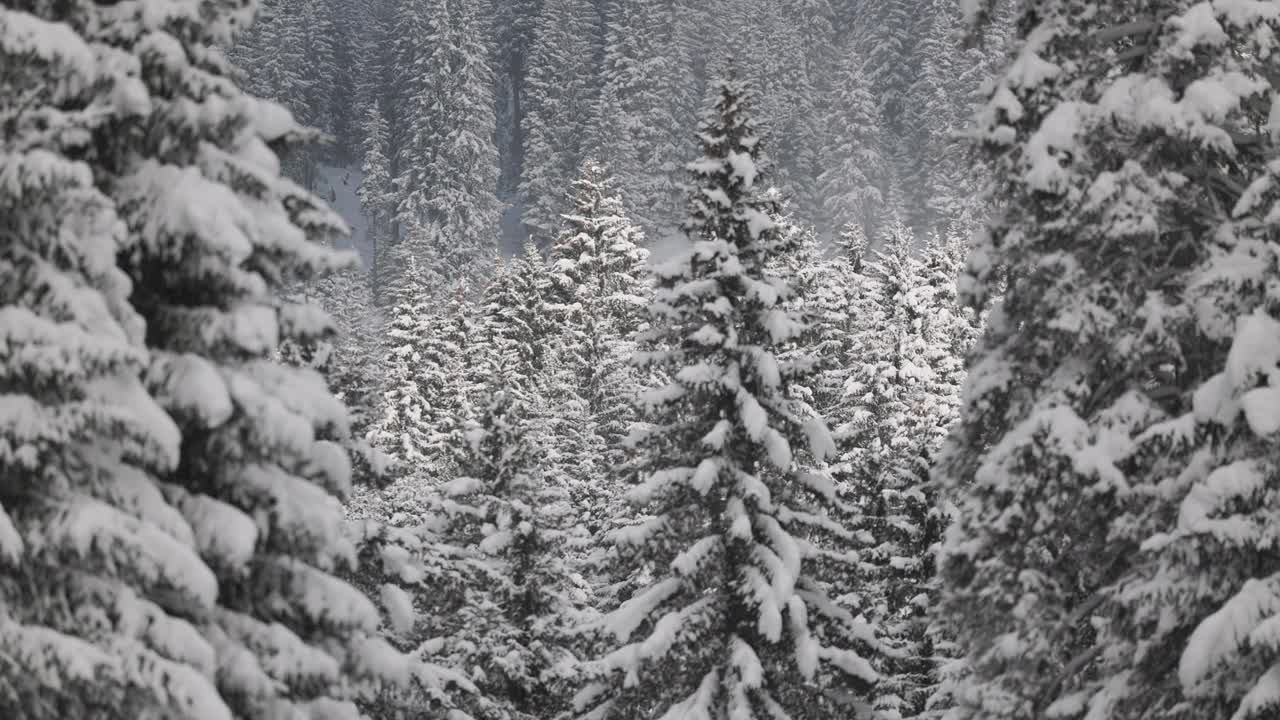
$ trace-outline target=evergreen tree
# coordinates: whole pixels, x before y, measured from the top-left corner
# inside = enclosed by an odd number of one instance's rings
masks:
[[[566,192],[584,159],[583,141],[589,134],[591,116],[596,104],[597,85],[594,48],[597,25],[594,4],[591,0],[544,0],[529,57],[523,100],[524,157],[520,189],[524,204],[523,222],[538,244],[547,244],[558,228],[560,215],[566,208]]]
[[[573,606],[565,593],[567,574],[562,562],[563,528],[569,508],[562,493],[543,479],[533,455],[537,446],[530,436],[532,414],[517,392],[496,391],[481,416],[458,433],[460,476],[446,486],[444,511],[450,521],[445,539],[485,560],[485,582],[474,587],[454,637],[445,642],[458,656],[455,666],[475,669],[477,684],[493,705],[502,708],[495,717],[546,718],[564,705],[563,694],[574,659],[565,648],[565,623],[573,617]]]
[[[1268,251],[1274,182],[1267,168],[1270,140],[1259,134],[1274,102],[1274,56],[1266,50],[1277,24],[1273,8],[1170,1],[1156,6],[1045,1],[1022,6],[1016,54],[978,119],[979,138],[996,181],[993,198],[1001,209],[978,238],[960,288],[967,303],[990,314],[974,359],[960,425],[938,469],[952,491],[963,494],[958,519],[942,547],[943,618],[965,647],[971,674],[957,687],[958,717],[1240,718],[1269,716],[1276,702],[1269,588],[1277,570],[1268,535],[1273,501],[1263,488],[1272,404],[1254,404],[1271,392],[1264,367],[1273,367],[1271,304],[1264,289],[1275,271]]]
[[[399,217],[427,231],[425,242],[435,244],[450,266],[446,276],[455,279],[490,255],[497,241],[500,207],[497,200],[498,160],[494,140],[493,76],[490,67],[490,51],[483,39],[479,0],[429,0],[423,11],[429,13],[426,42],[431,52],[416,60],[409,101],[411,109],[406,144],[401,150],[397,185],[400,196]]]
[[[252,2],[174,2],[159,13],[129,5],[74,2],[9,4],[0,9],[0,88],[5,182],[0,183],[0,311],[6,350],[0,366],[0,542],[5,568],[0,588],[0,712],[4,717],[359,717],[353,699],[409,673],[411,664],[375,635],[381,620],[376,606],[332,573],[352,560],[352,547],[341,535],[341,498],[350,490],[350,464],[339,445],[349,437],[348,418],[318,374],[271,360],[281,340],[305,345],[331,331],[323,313],[280,299],[285,287],[342,264],[316,241],[331,242],[342,225],[315,197],[280,176],[277,150],[308,138],[280,107],[242,94],[221,51],[253,15]]]
[[[325,111],[328,116],[329,128],[336,141],[330,152],[330,162],[343,167],[362,159],[359,109],[369,107],[359,103],[356,91],[358,66],[359,39],[366,10],[361,5],[340,0],[323,0],[328,4],[327,11],[335,31],[332,41],[334,75],[331,81],[332,93]]]
[[[303,48],[302,82],[306,90],[306,106],[309,110],[309,114],[300,118],[311,126],[326,132],[333,132],[333,109],[337,100],[337,81],[340,73],[336,64],[335,43],[337,34],[329,0],[289,0],[298,3],[295,10],[298,14],[296,18],[287,18],[286,22],[298,27]]]
[[[522,130],[526,110],[522,104],[523,87],[528,68],[528,59],[542,0],[508,0],[490,3],[492,48],[494,54],[495,94],[497,130],[496,143],[501,164],[499,173],[498,194],[501,201],[510,202],[518,193],[521,174],[524,139]]]
[[[911,150],[908,140],[911,114],[909,91],[913,85],[918,67],[912,63],[914,47],[920,39],[917,35],[918,23],[927,18],[915,0],[887,0],[881,2],[865,4],[855,28],[859,55],[864,61],[861,71],[878,106],[881,135],[880,153],[890,173],[881,184],[881,190],[885,192],[889,180],[904,181],[910,164]]]
[[[934,552],[944,526],[936,489],[928,480],[928,468],[955,416],[959,400],[963,348],[954,323],[965,322],[954,299],[955,265],[948,247],[927,247],[924,259],[914,256],[914,235],[896,218],[890,225],[882,250],[874,252],[866,267],[866,291],[861,307],[863,320],[851,371],[845,380],[844,415],[849,419],[837,435],[843,462],[838,476],[846,482],[851,504],[864,508],[859,528],[871,534],[877,543],[866,559],[881,570],[881,581],[875,594],[884,643],[890,647],[877,702],[889,716],[914,717],[923,712],[937,682],[934,641],[926,613],[933,601]]]
[[[387,255],[379,248],[394,244],[389,236],[392,228],[391,221],[395,213],[396,201],[389,167],[387,125],[376,104],[370,104],[363,124],[362,163],[362,179],[357,193],[368,222],[366,235],[372,245],[373,263],[371,284],[376,297],[381,297],[383,286],[380,262]]]
[[[396,61],[401,45],[401,34],[397,33],[401,0],[368,0],[358,4],[351,4],[358,13],[357,29],[352,32],[352,50],[355,69],[352,74],[354,86],[353,107],[368,112],[369,108],[376,107],[386,122],[389,137],[398,124],[396,92],[402,69]]]
[[[350,410],[351,444],[356,462],[356,479],[367,483],[380,482],[385,461],[365,440],[381,412],[384,377],[376,375],[385,355],[384,341],[386,329],[382,315],[374,305],[367,273],[361,268],[350,269],[321,278],[305,286],[298,300],[317,304],[332,316],[335,326],[335,335],[300,349],[291,342],[284,343],[280,353],[284,359],[313,369],[324,375],[335,395]]]
[[[676,230],[674,226],[658,226],[668,218],[678,217],[680,194],[676,181],[682,159],[688,155],[696,119],[696,90],[688,80],[692,59],[680,43],[679,3],[672,0],[616,0],[608,4],[601,101],[594,120],[600,126],[587,147],[589,155],[607,164],[621,184],[620,190],[628,215],[650,234],[661,237]]]
[[[614,500],[621,474],[617,471],[622,441],[634,419],[634,396],[638,391],[638,373],[628,364],[635,347],[631,335],[639,325],[648,297],[646,261],[648,253],[640,247],[644,236],[624,214],[622,203],[603,167],[589,161],[575,184],[574,212],[565,216],[565,226],[550,249],[549,265],[548,310],[555,324],[557,361],[546,396],[562,399],[556,416],[563,427],[553,428],[556,448],[565,458],[564,479],[571,490],[573,504],[588,528],[599,528],[618,513]]]
[[[657,293],[639,362],[667,370],[672,383],[646,394],[648,429],[634,439],[645,477],[629,496],[652,512],[651,519],[619,530],[614,536],[635,571],[653,574],[627,602],[604,618],[602,627],[620,643],[590,666],[597,679],[575,698],[576,709],[596,717],[646,717],[666,713],[706,717],[826,717],[855,710],[839,689],[864,689],[876,679],[868,660],[860,653],[872,639],[871,630],[827,597],[821,572],[851,560],[846,537],[823,518],[834,488],[820,461],[833,450],[823,423],[788,396],[792,386],[806,373],[806,362],[778,362],[777,351],[804,329],[784,306],[790,296],[789,279],[768,271],[768,264],[787,249],[771,218],[772,210],[756,193],[759,146],[746,118],[741,87],[729,80],[703,131],[704,157],[690,166],[696,186],[687,230],[694,246],[659,272]]]
[[[874,236],[880,229],[882,195],[879,189],[887,170],[880,152],[879,118],[869,83],[865,75],[861,58],[850,45],[843,50],[832,85],[834,94],[822,123],[824,131],[836,133],[824,159],[824,167],[817,178],[817,196],[821,198],[822,209],[815,216],[819,226],[831,233],[850,224],[857,224],[868,234]]]
[[[380,405],[381,417],[372,430],[371,439],[398,461],[402,472],[418,475],[428,469],[428,461],[438,451],[440,442],[431,415],[433,408],[420,380],[424,359],[423,347],[429,337],[426,333],[430,326],[432,296],[428,293],[414,259],[409,258],[409,289],[391,310],[386,337],[386,357],[383,363],[383,396]]]
[[[482,294],[478,332],[486,347],[485,354],[494,361],[486,370],[488,391],[493,392],[503,388],[518,389],[530,396],[536,396],[551,355],[549,344],[553,335],[553,325],[546,303],[549,284],[545,262],[531,242],[526,242],[524,252],[506,263],[501,263]]]

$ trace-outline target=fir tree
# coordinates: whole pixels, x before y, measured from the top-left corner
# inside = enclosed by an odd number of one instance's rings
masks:
[[[867,234],[874,236],[880,229],[882,195],[879,188],[885,178],[886,168],[881,154],[880,123],[870,85],[865,75],[861,58],[851,46],[844,49],[832,84],[834,96],[822,124],[825,131],[836,133],[824,161],[824,167],[817,178],[817,196],[821,198],[821,210],[814,215],[819,227],[827,228],[828,237],[839,229],[851,224],[859,225]]]
[[[381,401],[378,406],[380,417],[371,430],[370,437],[377,445],[398,461],[401,472],[417,476],[431,468],[429,461],[438,457],[443,444],[435,412],[435,400],[423,376],[427,344],[435,340],[432,320],[436,310],[433,306],[435,297],[430,290],[424,273],[413,257],[409,257],[405,288],[389,314],[385,344],[385,356],[380,364],[383,372]]]
[[[884,160],[890,173],[879,187],[885,192],[889,180],[903,181],[910,163],[911,151],[908,139],[910,124],[909,90],[915,82],[916,65],[911,62],[915,45],[920,39],[917,35],[918,23],[926,18],[914,0],[886,0],[878,3],[867,3],[855,28],[857,46],[864,61],[861,71],[877,103],[881,128],[880,155]]]
[[[850,559],[845,537],[823,518],[834,489],[820,462],[833,448],[823,423],[789,397],[789,390],[806,372],[806,362],[778,362],[777,351],[803,329],[784,305],[790,296],[789,280],[766,270],[770,261],[787,250],[771,218],[772,210],[756,193],[759,146],[745,115],[741,87],[729,80],[704,129],[704,157],[690,166],[696,186],[687,230],[694,246],[658,273],[658,289],[639,361],[668,371],[672,383],[646,394],[648,430],[634,439],[645,479],[629,495],[649,510],[652,519],[618,530],[615,537],[633,572],[645,568],[654,574],[627,602],[604,618],[603,628],[620,643],[589,666],[598,678],[575,698],[576,709],[593,717],[648,717],[669,712],[693,716],[760,716],[825,717],[853,710],[837,688],[865,689],[876,677],[863,654],[872,632],[827,597],[821,571]]]
[[[427,42],[431,52],[417,59],[407,101],[411,106],[406,143],[401,149],[397,186],[400,197],[400,218],[428,232],[425,241],[437,245],[439,254],[448,256],[446,277],[456,279],[491,255],[497,241],[500,207],[497,200],[498,160],[494,140],[493,78],[489,48],[484,42],[478,0],[428,0]]]
[[[957,687],[958,717],[982,717],[1229,718],[1266,717],[1276,702],[1268,588],[1277,570],[1270,542],[1258,533],[1274,514],[1270,495],[1260,492],[1272,426],[1255,399],[1271,392],[1264,367],[1272,366],[1270,307],[1263,288],[1276,270],[1264,250],[1274,195],[1260,128],[1274,101],[1274,58],[1264,50],[1278,23],[1272,8],[1169,2],[1154,8],[1125,3],[1089,4],[1047,1],[1028,4],[1019,12],[1017,51],[977,122],[983,150],[996,180],[993,198],[1002,210],[978,237],[961,285],[965,301],[990,315],[974,357],[962,419],[939,469],[951,490],[963,495],[958,519],[944,543],[942,617],[967,650],[971,674]],[[1211,109],[1197,99],[1216,97]]]
[[[526,113],[522,125],[525,142],[520,190],[524,203],[524,224],[537,243],[545,245],[558,229],[560,215],[566,208],[566,193],[584,158],[583,140],[589,133],[591,114],[596,102],[595,93],[594,40],[596,32],[596,13],[591,0],[545,0],[539,16],[529,57],[523,104]]]
[[[644,236],[624,214],[622,203],[604,169],[590,160],[575,185],[574,208],[549,253],[548,310],[555,325],[557,359],[547,392],[548,399],[560,399],[557,416],[560,426],[552,429],[558,451],[564,458],[562,474],[586,527],[597,530],[618,513],[614,501],[618,487],[621,444],[634,417],[633,397],[639,388],[637,371],[628,364],[635,347],[631,335],[639,325],[648,297],[646,260],[648,253],[640,247]]]
[[[0,7],[0,116],[4,117],[0,297],[6,361],[0,364],[0,477],[0,545],[5,565],[0,595],[0,715],[27,718],[84,717],[359,717],[353,699],[409,672],[411,664],[377,637],[379,609],[332,573],[350,562],[353,548],[341,534],[343,497],[350,491],[350,464],[340,446],[349,436],[349,420],[318,374],[271,360],[281,340],[306,345],[331,331],[323,313],[279,298],[285,288],[342,264],[316,241],[331,242],[342,224],[315,197],[281,177],[276,153],[307,137],[279,106],[244,95],[234,84],[232,67],[220,51],[253,16],[251,2],[176,2],[155,13],[127,4],[63,2]]]
[[[565,592],[568,577],[562,562],[563,531],[568,507],[564,494],[541,476],[529,425],[533,415],[517,391],[496,391],[477,421],[471,422],[457,434],[460,476],[446,486],[444,510],[450,521],[445,540],[486,560],[486,582],[471,589],[472,599],[462,611],[457,634],[447,642],[460,657],[455,660],[457,666],[475,669],[477,684],[502,716],[525,718],[547,717],[564,705],[563,694],[574,659],[564,647],[565,625],[574,613]]]
[[[490,389],[518,388],[527,393],[535,393],[549,358],[549,345],[553,332],[551,321],[546,305],[549,280],[544,260],[531,242],[526,242],[524,253],[498,269],[483,292],[479,331],[488,347],[487,353],[504,362],[491,368]]]
[[[682,159],[687,156],[695,120],[696,90],[688,80],[692,59],[679,42],[678,3],[671,0],[619,0],[608,5],[601,101],[595,120],[600,126],[587,149],[589,155],[607,164],[620,182],[620,194],[629,216],[652,236],[663,236],[678,229],[665,218],[677,218],[681,193],[675,182]]]
[[[362,144],[362,178],[357,194],[368,221],[367,237],[371,243],[374,258],[371,283],[376,297],[380,297],[383,289],[379,262],[386,254],[378,248],[392,244],[391,231],[391,221],[395,213],[396,201],[389,167],[387,125],[376,104],[371,104],[367,111],[363,127],[364,140]]]

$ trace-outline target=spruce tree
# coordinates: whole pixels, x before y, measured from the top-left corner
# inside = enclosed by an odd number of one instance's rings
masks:
[[[876,102],[882,131],[879,155],[884,159],[889,173],[879,187],[886,192],[889,180],[903,182],[911,161],[912,151],[908,141],[911,113],[909,90],[914,83],[918,66],[912,62],[914,47],[920,39],[916,34],[918,22],[925,18],[918,3],[913,0],[887,0],[883,2],[867,3],[854,29],[859,56],[865,61],[861,70]]]
[[[743,90],[728,80],[703,130],[704,156],[689,166],[695,186],[687,228],[693,246],[658,271],[658,288],[638,362],[663,369],[672,380],[645,395],[647,429],[634,438],[642,480],[629,494],[651,517],[613,534],[630,572],[652,572],[630,599],[602,619],[611,647],[588,667],[596,679],[575,698],[576,711],[595,717],[650,717],[667,713],[706,717],[824,717],[855,712],[857,694],[876,680],[866,653],[874,643],[870,629],[827,596],[824,574],[854,559],[848,540],[825,516],[835,488],[821,461],[834,449],[824,424],[788,395],[809,364],[778,361],[777,352],[804,329],[785,305],[791,295],[789,280],[766,269],[787,248],[757,190],[760,147],[745,114]]]
[[[501,209],[496,196],[498,180],[498,160],[494,140],[493,78],[489,48],[484,40],[480,0],[426,0],[426,37],[418,40],[430,49],[415,60],[407,99],[409,110],[405,143],[400,149],[398,185],[400,218],[426,231],[425,242],[434,244],[450,265],[447,277],[458,278],[488,258],[496,246]]]
[[[413,258],[409,258],[408,287],[389,314],[385,343],[385,357],[382,362],[382,398],[378,405],[380,417],[373,427],[370,437],[379,447],[397,460],[402,472],[418,475],[428,469],[428,462],[440,448],[432,417],[432,406],[420,378],[424,362],[424,345],[429,341],[430,319],[434,311],[432,297]]]
[[[678,2],[671,0],[618,0],[607,5],[601,103],[594,119],[600,126],[587,149],[588,155],[607,164],[619,183],[620,193],[628,215],[651,236],[663,236],[678,229],[670,218],[678,217],[681,195],[676,183],[680,164],[692,148],[690,141],[696,123],[695,90],[688,78],[693,60],[679,42]]]
[[[374,259],[371,271],[371,285],[376,298],[381,299],[384,286],[380,265],[385,256],[385,248],[394,243],[391,234],[396,205],[395,191],[390,173],[387,125],[376,104],[371,104],[367,110],[362,129],[364,137],[362,144],[362,176],[357,195],[368,222],[367,236]]]
[[[238,717],[359,717],[353,700],[388,681],[406,679],[411,665],[376,635],[381,618],[375,605],[332,573],[351,562],[354,548],[342,535],[341,498],[350,491],[350,463],[340,446],[350,436],[348,415],[316,372],[284,366],[271,359],[282,340],[308,345],[332,328],[322,312],[281,299],[284,289],[344,263],[326,248],[342,225],[314,196],[280,176],[279,152],[308,137],[281,107],[242,94],[222,51],[253,16],[252,2],[174,2],[160,12],[130,4],[73,1],[0,7],[0,89],[5,180],[0,187],[0,303],[6,360],[0,363],[0,542],[5,565],[0,590],[0,716],[29,718]]]
[[[941,617],[966,647],[971,674],[957,687],[958,717],[1266,718],[1276,707],[1269,589],[1277,570],[1269,534],[1274,502],[1261,483],[1270,455],[1269,369],[1274,366],[1270,285],[1275,271],[1268,239],[1274,204],[1268,137],[1259,133],[1273,106],[1275,57],[1266,49],[1278,21],[1273,7],[1258,5],[1090,3],[1046,1],[1027,4],[1018,15],[1016,51],[977,122],[981,148],[994,175],[993,198],[1001,209],[978,237],[961,285],[966,303],[991,312],[974,357],[962,418],[938,471],[963,502],[940,559],[944,588]]]
[[[618,513],[615,500],[621,475],[618,469],[622,442],[634,417],[634,396],[639,388],[639,374],[628,364],[634,349],[632,334],[640,324],[649,293],[643,234],[625,215],[621,200],[604,169],[590,160],[574,186],[574,208],[549,252],[548,310],[555,326],[556,359],[546,393],[548,399],[559,399],[554,444],[563,457],[564,480],[570,488],[576,509],[588,529],[599,529]]]
[[[881,151],[880,121],[871,87],[865,74],[861,58],[849,44],[844,48],[832,83],[833,93],[826,115],[822,119],[823,132],[835,134],[823,158],[824,166],[816,180],[821,206],[814,218],[819,227],[830,229],[823,239],[830,239],[833,232],[850,224],[857,224],[870,236],[876,236],[880,229],[882,214],[881,184],[885,181],[887,169]]]
[[[553,333],[552,319],[546,307],[549,280],[544,260],[531,242],[526,242],[524,252],[506,263],[493,275],[481,298],[480,332],[492,355],[506,359],[503,365],[492,368],[491,389],[518,388],[527,393],[535,393],[550,356],[550,343]]]
[[[589,134],[591,115],[596,104],[595,37],[597,31],[596,12],[592,0],[545,0],[540,11],[530,52],[522,105],[526,113],[521,124],[525,141],[520,191],[524,205],[523,222],[537,244],[546,245],[558,230],[560,214],[567,208],[567,191],[584,159],[583,141]]]

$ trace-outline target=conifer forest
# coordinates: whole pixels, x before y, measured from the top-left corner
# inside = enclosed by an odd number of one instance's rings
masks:
[[[0,720],[1280,720],[1280,0],[0,0]]]

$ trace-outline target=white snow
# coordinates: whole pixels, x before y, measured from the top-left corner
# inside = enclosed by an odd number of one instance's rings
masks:
[[[768,425],[767,414],[756,398],[744,389],[740,389],[736,398],[742,425],[751,439],[758,442],[762,439],[764,432]]]
[[[1280,595],[1277,591],[1277,580],[1273,578],[1265,580],[1248,579],[1242,588],[1219,609],[1202,621],[1187,640],[1179,661],[1178,676],[1185,693],[1193,694],[1197,686],[1221,664],[1240,651],[1241,645],[1261,621],[1280,612]]]
[[[11,566],[15,566],[20,562],[25,551],[25,545],[10,517],[5,511],[4,507],[0,504],[0,558]]]
[[[722,467],[722,460],[717,457],[710,457],[701,461],[690,479],[689,484],[695,491],[704,496],[711,490],[720,474]]]
[[[763,441],[770,463],[776,468],[783,471],[787,471],[791,469],[793,457],[790,445],[786,438],[774,428],[766,428],[764,432]]]
[[[643,623],[647,620],[657,608],[680,591],[682,582],[679,578],[671,577],[658,582],[634,596],[604,618],[604,627],[620,641],[627,641]]]
[[[758,172],[750,153],[735,151],[729,151],[727,158],[727,162],[732,169],[731,178],[741,179],[743,190],[750,190],[754,185]]]
[[[720,536],[710,535],[704,537],[697,541],[687,549],[679,554],[671,563],[672,569],[681,576],[687,577],[694,574],[710,554],[717,550],[721,542]]]
[[[1273,435],[1280,431],[1280,387],[1264,387],[1246,392],[1240,399],[1240,404],[1244,411],[1245,418],[1253,432],[1264,437]]]
[[[1280,705],[1280,664],[1273,664],[1245,695],[1235,713],[1231,716],[1231,720],[1247,720],[1251,718],[1266,717],[1266,712],[1274,712],[1276,707]]]
[[[398,586],[387,582],[381,586],[380,590],[382,605],[386,612],[393,632],[400,635],[408,633],[415,627],[417,620],[417,615],[412,599],[407,592]]]

